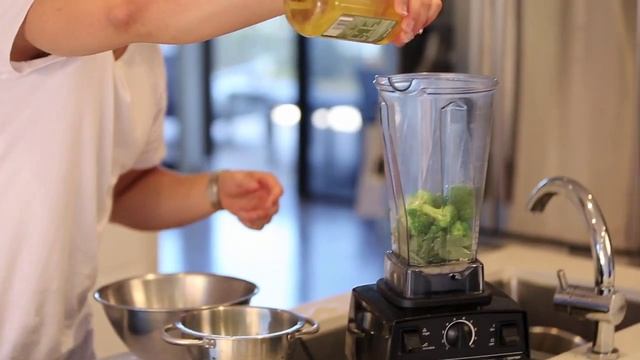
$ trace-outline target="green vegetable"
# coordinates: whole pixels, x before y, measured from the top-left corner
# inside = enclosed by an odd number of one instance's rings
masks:
[[[457,221],[451,228],[450,233],[449,233],[451,237],[458,238],[465,238],[470,236],[470,227],[468,223],[460,221]]]
[[[412,234],[424,234],[428,233],[430,228],[433,223],[433,219],[421,211],[416,207],[411,207],[407,209],[407,216],[409,220],[409,224],[410,230]]]
[[[474,214],[475,210],[475,192],[473,188],[466,186],[459,185],[457,186],[452,186],[449,190],[447,197],[447,203],[454,206],[459,212],[459,217],[461,221],[468,222],[473,221]]]
[[[471,225],[473,221],[475,210],[475,192],[472,187],[458,185],[450,188],[446,197],[421,190],[409,199],[407,206],[408,229],[410,233],[409,248],[409,255],[411,263],[418,265],[424,265],[439,264],[454,261],[464,261],[472,258],[472,230]]]
[[[447,205],[440,209],[434,208],[428,205],[423,205],[417,209],[433,219],[439,226],[443,228],[447,228],[455,222],[457,218],[457,212],[455,208],[451,205]]]

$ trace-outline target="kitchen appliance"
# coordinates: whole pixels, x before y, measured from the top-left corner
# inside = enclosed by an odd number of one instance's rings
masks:
[[[178,320],[181,315],[189,311],[209,309],[224,305],[237,305],[248,304],[258,290],[255,284],[241,279],[205,273],[178,273],[174,274],[150,274],[117,281],[99,288],[94,294],[95,300],[102,304],[106,315],[115,331],[131,352],[141,359],[166,360],[185,359],[190,355],[185,348],[168,344],[162,340],[162,331],[165,326]]]
[[[494,78],[465,74],[420,73],[376,77],[375,84],[379,93],[385,149],[385,160],[390,209],[392,251],[385,253],[383,278],[372,284],[353,288],[347,335],[347,354],[350,360],[447,359],[525,359],[529,354],[526,314],[513,300],[484,281],[484,266],[476,257],[481,205],[483,195],[491,133],[492,103],[497,82]]]
[[[319,332],[319,325],[314,321],[289,311],[262,307],[240,306],[232,306],[187,313],[174,323],[164,328],[163,339],[171,344],[181,346],[189,350],[189,357],[184,359],[201,360],[284,360],[290,358],[292,346],[297,339],[303,336]]]

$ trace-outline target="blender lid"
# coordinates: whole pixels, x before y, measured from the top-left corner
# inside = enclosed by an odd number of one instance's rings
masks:
[[[428,73],[412,73],[392,75],[376,75],[374,82],[375,86],[381,91],[392,92],[400,92],[424,90],[429,94],[466,94],[487,92],[496,90],[498,83],[496,78],[489,76],[460,73]]]

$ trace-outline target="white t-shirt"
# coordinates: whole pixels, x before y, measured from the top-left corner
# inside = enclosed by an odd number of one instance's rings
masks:
[[[0,0],[0,138],[0,360],[94,359],[88,301],[89,292],[95,286],[99,232],[108,221],[113,186],[120,175],[128,170],[148,168],[159,164],[165,153],[162,129],[166,100],[166,89],[163,59],[158,46],[138,44],[130,46],[122,58],[115,62],[112,52],[77,58],[48,57],[21,63],[10,63],[9,54],[15,35],[33,0]]]

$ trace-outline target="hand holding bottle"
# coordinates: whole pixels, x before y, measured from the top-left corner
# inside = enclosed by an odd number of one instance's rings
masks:
[[[410,41],[426,27],[436,19],[443,7],[443,0],[395,0],[395,8],[398,13],[404,16],[400,25],[402,30],[392,41],[396,45],[401,46]]]
[[[410,41],[437,17],[443,6],[443,0],[343,0],[339,1],[323,0],[284,0],[287,19],[294,29],[303,36],[314,37],[318,36],[381,45],[392,42],[400,47]]]

